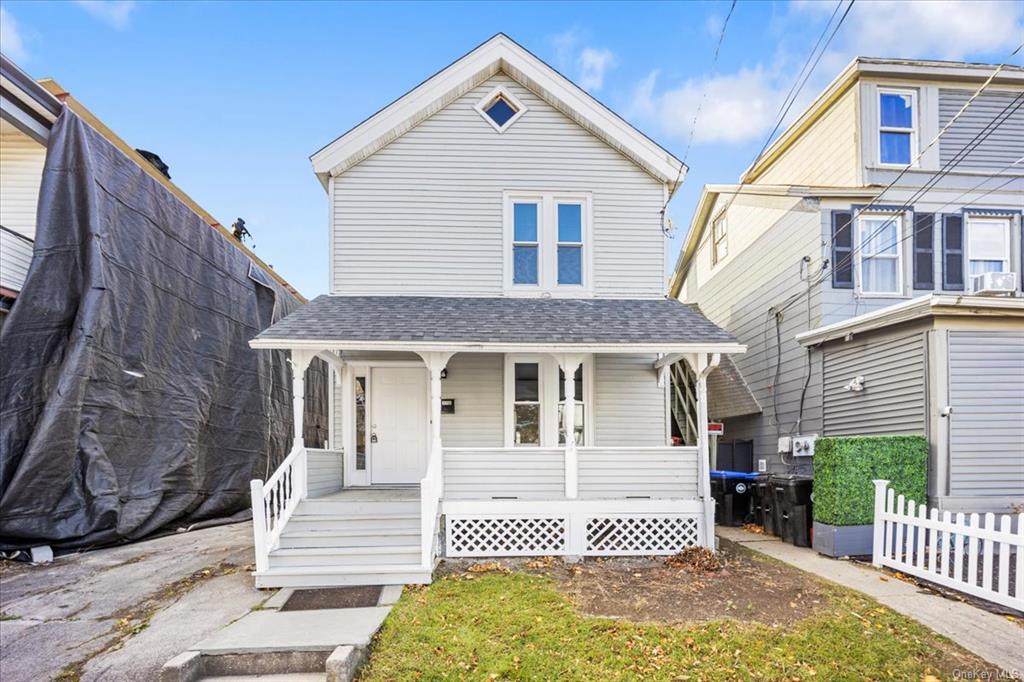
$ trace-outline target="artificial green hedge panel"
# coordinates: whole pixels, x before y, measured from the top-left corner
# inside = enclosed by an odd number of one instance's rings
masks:
[[[814,458],[814,521],[841,526],[872,524],[874,512],[874,479],[887,479],[897,494],[920,503],[925,502],[927,479],[928,444],[924,436],[858,436],[854,437],[827,437],[816,440]]]

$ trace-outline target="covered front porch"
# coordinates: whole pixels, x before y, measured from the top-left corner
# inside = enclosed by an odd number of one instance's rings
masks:
[[[284,566],[305,568],[306,584],[344,584],[369,580],[368,571],[390,566],[378,581],[427,582],[438,556],[592,555],[668,554],[693,545],[713,547],[714,510],[708,475],[707,378],[725,353],[743,350],[727,337],[700,341],[652,339],[610,343],[596,330],[583,329],[579,338],[538,341],[527,330],[506,332],[515,342],[480,333],[481,339],[443,338],[368,340],[324,328],[297,338],[295,330],[272,328],[252,342],[253,348],[287,348],[292,356],[295,433],[301,433],[305,370],[314,357],[327,361],[334,379],[332,433],[324,449],[312,449],[297,440],[282,466],[266,481],[252,481],[258,583],[298,584]],[[695,446],[672,446],[668,373],[676,362],[687,362],[695,377],[698,438]],[[337,562],[325,562],[324,539],[349,548],[354,541],[343,529],[361,533],[367,547],[379,547],[365,557],[354,551],[337,551]],[[692,309],[670,301],[616,301],[617,305],[653,302],[669,314],[699,317]],[[351,307],[353,300],[334,296],[322,308]],[[366,569],[350,580],[343,577],[353,559]],[[448,320],[455,330],[465,335],[466,318]],[[318,570],[296,564],[301,555],[318,562]],[[382,545],[379,537],[401,536],[402,544]],[[330,565],[342,571],[328,578]],[[456,336],[446,329],[434,334]]]

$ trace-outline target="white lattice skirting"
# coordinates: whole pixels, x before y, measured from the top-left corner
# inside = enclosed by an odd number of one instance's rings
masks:
[[[562,515],[545,516],[520,514],[504,515],[446,515],[445,555],[449,557],[478,557],[568,555],[615,556],[636,555],[669,555],[700,544],[702,519],[699,514],[629,514],[597,515],[589,513],[570,513]]]

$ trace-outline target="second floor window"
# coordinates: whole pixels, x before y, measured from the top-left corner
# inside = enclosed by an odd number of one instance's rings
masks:
[[[911,90],[893,90],[879,89],[879,162],[884,165],[911,165],[916,147],[916,93]]]
[[[712,228],[713,236],[713,264],[717,264],[726,258],[728,254],[728,238],[726,216],[723,214],[717,217],[713,222]]]
[[[552,194],[505,194],[506,247],[505,283],[507,293],[528,295],[546,293],[573,295],[590,292],[589,256],[591,224],[589,195]]]
[[[967,223],[967,249],[968,271],[971,278],[989,272],[1005,272],[1009,270],[1010,250],[1010,219],[968,216]]]
[[[901,254],[902,215],[866,215],[859,217],[857,221],[859,285],[860,291],[865,294],[897,295],[902,293],[903,286],[902,279]]]

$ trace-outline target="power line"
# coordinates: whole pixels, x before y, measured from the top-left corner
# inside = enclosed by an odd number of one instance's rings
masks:
[[[716,45],[711,66],[711,74],[709,80],[717,74],[716,68],[719,57],[721,47],[723,43],[729,21],[737,4],[737,0],[732,0],[729,10],[723,22],[722,28]],[[694,138],[699,116],[707,96],[708,86],[706,82],[691,124],[687,142],[682,161],[685,166]]]

